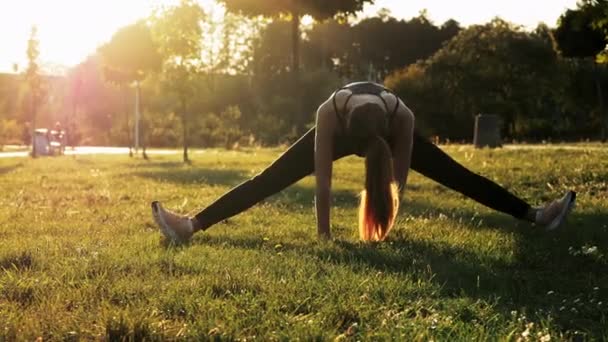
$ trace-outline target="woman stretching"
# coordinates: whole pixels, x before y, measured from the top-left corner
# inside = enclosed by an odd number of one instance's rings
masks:
[[[316,196],[315,203],[318,234],[322,238],[330,238],[330,193],[333,161],[354,154],[365,158],[365,189],[362,193],[359,214],[359,231],[361,240],[383,241],[393,225],[398,209],[400,197],[404,192],[410,168],[486,206],[519,219],[533,222],[551,231],[561,225],[574,203],[576,195],[571,190],[561,198],[539,208],[534,208],[495,183],[466,169],[429,141],[418,134],[414,128],[414,116],[410,109],[391,91],[379,84],[367,82],[359,82],[350,84],[338,90],[318,108],[315,127],[310,130],[261,173],[232,189],[192,218],[165,210],[159,202],[152,202],[153,217],[164,235],[173,242],[186,242],[196,232],[205,230],[217,223],[241,212],[314,172],[316,179]]]

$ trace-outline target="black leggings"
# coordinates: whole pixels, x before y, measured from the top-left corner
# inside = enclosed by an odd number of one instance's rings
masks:
[[[314,172],[314,150],[315,128],[312,128],[269,166],[259,174],[235,187],[199,213],[195,217],[204,228],[208,227],[244,211],[271,195],[275,194],[308,175]],[[470,171],[450,157],[435,145],[415,132],[411,164],[411,169],[488,207],[511,215],[520,219],[524,219],[530,208],[528,204],[497,184],[484,177]],[[345,156],[355,154],[351,145],[346,139],[337,139],[334,144],[334,161]]]

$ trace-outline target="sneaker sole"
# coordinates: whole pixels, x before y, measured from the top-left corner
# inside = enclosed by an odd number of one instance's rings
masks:
[[[556,218],[546,227],[546,231],[552,231],[558,228],[564,223],[565,219],[571,211],[575,204],[576,200],[576,193],[573,191],[569,191],[567,195],[565,195],[569,197],[567,199],[568,203]]]
[[[182,241],[177,235],[166,223],[162,215],[162,208],[157,200],[151,203],[152,213],[155,221],[159,227],[162,234],[168,239],[172,241],[178,243]]]

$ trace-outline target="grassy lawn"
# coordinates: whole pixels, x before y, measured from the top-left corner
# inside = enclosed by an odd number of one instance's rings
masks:
[[[339,161],[334,172],[333,242],[317,242],[313,207],[314,179],[310,177],[249,210],[196,236],[190,244],[177,247],[164,244],[150,214],[149,202],[156,199],[181,212],[195,212],[231,187],[260,171],[277,156],[280,150],[218,151],[192,155],[195,160],[189,167],[181,164],[178,156],[156,156],[150,161],[119,156],[85,156],[30,159],[0,159],[0,341],[20,340],[139,339],[340,340],[549,340],[607,340],[608,332],[608,150],[477,150],[456,146],[445,149],[468,167],[493,179],[535,204],[561,196],[567,188],[578,191],[578,204],[565,229],[550,234],[490,210],[413,173],[397,224],[386,243],[359,243],[356,232],[357,193],[362,187],[363,162],[355,157]]]

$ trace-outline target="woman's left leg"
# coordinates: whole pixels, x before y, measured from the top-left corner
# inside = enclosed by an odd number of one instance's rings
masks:
[[[427,139],[415,131],[412,155],[411,168],[425,176],[478,202],[486,206],[510,215],[516,218],[534,221],[531,215],[531,206],[525,201],[516,196],[494,182],[469,170],[460,164]]]
[[[277,159],[259,174],[237,186],[223,195],[196,215],[195,218],[199,225],[198,229],[205,229],[221,221],[244,211],[271,195],[275,194],[308,175],[314,172],[314,154],[315,128],[312,128]],[[336,140],[334,144],[334,160],[341,158],[352,153],[347,143],[342,140]]]

